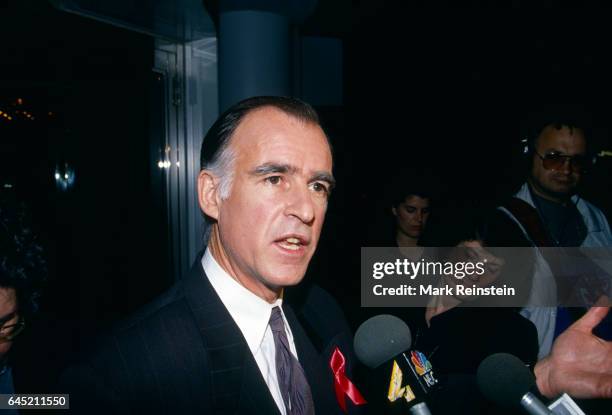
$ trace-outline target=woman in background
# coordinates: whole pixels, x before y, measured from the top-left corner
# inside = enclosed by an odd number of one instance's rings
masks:
[[[395,219],[395,245],[401,247],[416,247],[425,229],[430,212],[430,195],[424,191],[416,189],[410,189],[410,187],[398,190],[392,204],[391,211]]]

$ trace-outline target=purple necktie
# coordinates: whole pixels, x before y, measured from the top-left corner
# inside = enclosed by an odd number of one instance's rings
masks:
[[[288,415],[313,415],[315,411],[310,387],[306,378],[302,367],[299,362],[291,352],[288,341],[281,312],[280,307],[276,306],[272,310],[269,324],[273,334],[275,346],[276,362],[276,368],[279,386]]]

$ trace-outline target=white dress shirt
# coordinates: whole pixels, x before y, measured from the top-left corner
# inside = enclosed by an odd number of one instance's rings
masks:
[[[207,249],[201,261],[205,273],[214,289],[242,333],[266,383],[270,392],[282,415],[286,415],[286,410],[279,386],[276,369],[274,337],[269,324],[272,308],[276,306],[280,307],[291,352],[297,359],[297,354],[292,333],[282,309],[282,298],[277,299],[273,304],[267,302],[242,286],[222,268]]]

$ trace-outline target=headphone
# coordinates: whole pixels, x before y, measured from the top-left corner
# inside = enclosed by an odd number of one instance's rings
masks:
[[[534,140],[530,140],[529,137],[525,137],[520,140],[521,150],[521,156],[527,158],[531,155],[532,151],[532,141]]]

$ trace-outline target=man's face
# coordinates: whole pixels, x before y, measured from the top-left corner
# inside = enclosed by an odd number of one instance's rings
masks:
[[[15,290],[12,288],[8,288],[0,287],[0,326],[5,327],[10,326],[17,323],[18,317],[15,313],[17,309],[17,300]],[[0,360],[9,351],[12,345],[12,341],[0,342]],[[8,333],[11,329],[6,330],[1,328],[0,332],[6,335],[5,331]]]
[[[246,115],[236,129],[230,143],[230,149],[235,153],[234,178],[229,197],[223,200],[216,196],[218,207],[212,214],[217,221],[215,225],[219,241],[211,250],[224,269],[241,284],[264,299],[272,300],[282,287],[294,285],[301,281],[317,245],[323,223],[332,182],[332,156],[325,134],[318,125],[301,121],[273,107],[265,107],[253,111]]]
[[[556,201],[563,201],[573,194],[581,179],[581,171],[577,169],[572,169],[570,162],[566,160],[561,167],[554,169],[546,169],[540,156],[545,157],[552,154],[567,156],[586,155],[586,141],[582,130],[575,128],[571,131],[567,126],[557,129],[553,126],[547,126],[536,141],[535,149],[538,154],[533,154],[533,160],[530,181],[536,193],[543,197]]]
[[[430,212],[429,199],[414,195],[405,198],[405,200],[396,207],[391,210],[396,217],[396,225],[399,230],[406,235],[414,239],[418,239],[421,235],[425,226]]]

